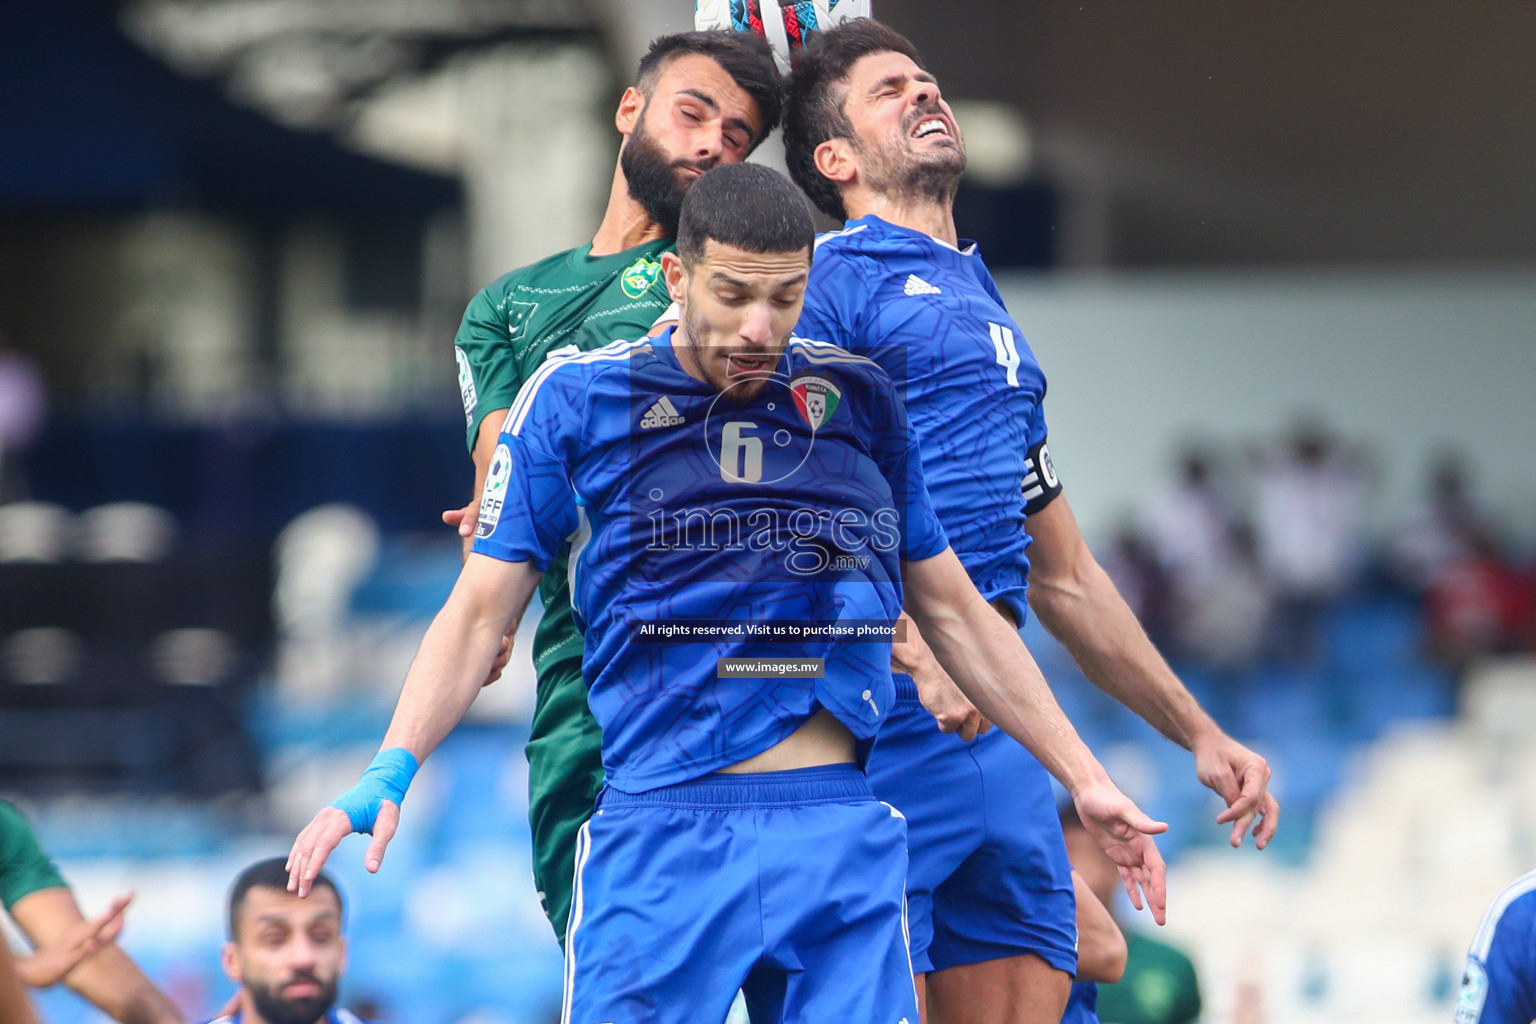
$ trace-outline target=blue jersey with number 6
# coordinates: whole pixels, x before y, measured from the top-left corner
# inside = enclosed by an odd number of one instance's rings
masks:
[[[1046,380],[974,246],[959,250],[920,232],[896,226],[871,215],[848,222],[844,230],[819,237],[799,335],[825,339],[871,356],[899,383],[920,445],[926,482],[951,544],[984,597],[1009,603],[1023,622],[1029,536],[1023,531],[1027,512],[1036,511],[1060,491],[1046,448],[1047,429],[1042,407]]]
[[[696,778],[754,756],[782,740],[823,706],[862,740],[871,740],[894,702],[888,635],[857,632],[861,625],[893,623],[902,608],[901,560],[933,557],[948,546],[929,501],[904,409],[887,374],[873,362],[829,344],[792,338],[773,376],[753,395],[739,383],[722,394],[680,368],[669,331],[658,338],[616,343],[591,352],[553,357],[527,381],[510,410],[484,488],[474,552],[546,568],[569,536],[573,603],[586,637],[584,665],[591,709],[601,728],[607,783],[626,792],[639,792]],[[716,674],[719,658],[825,658],[824,678],[730,677]],[[776,636],[753,632],[780,623]]]

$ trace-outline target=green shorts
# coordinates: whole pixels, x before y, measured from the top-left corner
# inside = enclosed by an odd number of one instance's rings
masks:
[[[529,812],[532,837],[534,878],[543,907],[563,948],[572,899],[575,851],[578,831],[591,815],[604,778],[601,756],[601,731],[588,706],[586,685],[581,670],[581,638],[567,612],[544,616],[534,648],[551,656],[546,659],[537,658],[537,700],[526,750],[529,766]],[[573,637],[576,657],[568,656]],[[566,657],[554,657],[564,650]]]

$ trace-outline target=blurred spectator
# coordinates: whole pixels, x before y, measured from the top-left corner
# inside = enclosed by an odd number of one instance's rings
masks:
[[[1291,653],[1306,656],[1316,649],[1316,618],[1322,604],[1340,594],[1352,583],[1362,563],[1364,551],[1362,519],[1367,486],[1367,466],[1363,456],[1347,449],[1317,420],[1302,419],[1280,450],[1259,454],[1254,475],[1255,518],[1259,558],[1267,576],[1276,589],[1281,630]]]
[[[1268,637],[1275,595],[1260,566],[1254,529],[1247,523],[1236,523],[1228,530],[1227,556],[1196,580],[1189,581],[1177,598],[1177,642],[1182,653],[1196,662],[1221,672],[1239,672],[1251,667],[1259,659]]]
[[[32,955],[17,961],[17,971],[33,987],[48,987],[61,980],[112,1018],[127,1024],[179,1024],[183,1016],[112,940],[121,926],[121,914],[131,896],[119,897],[108,910],[91,921],[85,918],[60,873],[42,849],[26,817],[13,805],[0,799],[0,899],[18,927],[36,947]],[[13,1018],[0,1015],[8,1023]]]
[[[35,362],[24,354],[8,347],[4,333],[0,330],[0,504],[29,496],[20,458],[43,425],[47,414],[47,398],[43,377]]]
[[[1490,531],[1472,528],[1467,536],[1465,553],[1448,561],[1437,573],[1426,596],[1430,653],[1435,659],[1458,671],[1479,655],[1516,649],[1528,643],[1532,613],[1530,588],[1508,563]]]
[[[1169,595],[1166,577],[1153,550],[1127,522],[1116,531],[1110,546],[1101,560],[1101,564],[1150,638],[1160,647],[1166,642],[1169,630]]]
[[[1186,955],[1173,947],[1132,930],[1125,930],[1128,953],[1123,978],[1117,983],[1099,985],[1096,1011],[1101,1024],[1188,1024],[1200,1017],[1201,1005],[1198,981],[1193,963]],[[1069,803],[1061,810],[1068,855],[1073,867],[1104,906],[1113,908],[1121,886],[1116,866],[1083,827]]]
[[[1465,461],[1458,453],[1446,452],[1437,457],[1430,467],[1428,493],[1424,502],[1412,511],[1393,542],[1390,553],[1390,567],[1396,580],[1417,594],[1427,591],[1445,568],[1470,556],[1473,534],[1486,527],[1486,522],[1475,506],[1469,491]]]
[[[1210,575],[1220,570],[1229,558],[1229,525],[1231,518],[1227,502],[1218,485],[1213,456],[1203,447],[1191,445],[1179,456],[1179,474],[1172,487],[1155,499],[1146,520],[1147,537],[1158,562],[1176,593],[1198,586]]]

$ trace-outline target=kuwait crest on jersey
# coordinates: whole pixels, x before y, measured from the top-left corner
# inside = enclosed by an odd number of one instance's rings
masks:
[[[621,287],[625,295],[633,299],[641,298],[656,281],[661,271],[661,263],[641,256],[623,272],[620,279]]]
[[[814,433],[833,416],[840,403],[841,391],[835,384],[823,377],[811,375],[797,378],[790,385],[798,411],[807,422]]]

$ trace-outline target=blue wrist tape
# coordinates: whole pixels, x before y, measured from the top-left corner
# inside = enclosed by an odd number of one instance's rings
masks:
[[[329,805],[346,812],[354,832],[372,833],[382,801],[388,800],[400,805],[419,766],[415,757],[406,748],[394,747],[379,752],[364,772],[359,782]]]

